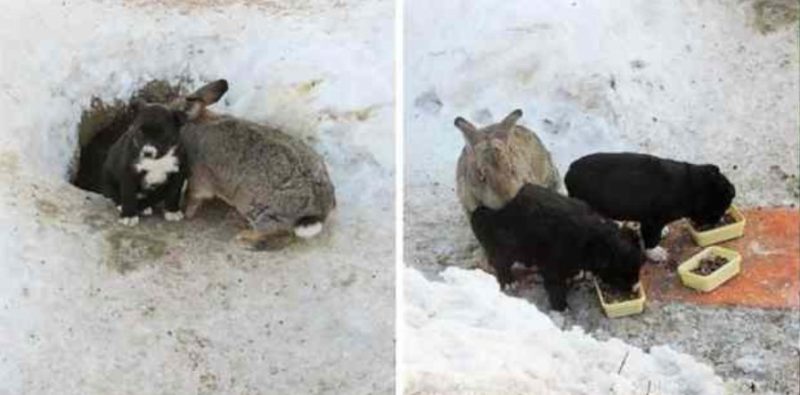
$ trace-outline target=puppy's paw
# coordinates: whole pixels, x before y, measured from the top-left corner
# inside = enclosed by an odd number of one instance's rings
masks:
[[[123,224],[123,225],[132,227],[137,225],[139,221],[139,217],[137,216],[133,216],[131,217],[122,217],[119,219],[119,223]]]
[[[165,211],[164,213],[164,217],[166,221],[172,222],[181,221],[184,217],[183,213],[180,211],[171,212],[169,211]]]
[[[141,210],[140,214],[143,216],[149,216],[153,214],[153,212],[152,207],[148,207],[142,210]]]
[[[669,257],[669,255],[665,249],[659,246],[652,249],[649,249],[645,251],[647,258],[652,261],[659,263],[666,262]]]
[[[661,237],[662,239],[667,237],[668,236],[670,232],[670,228],[667,226],[666,226],[662,229],[661,233]]]

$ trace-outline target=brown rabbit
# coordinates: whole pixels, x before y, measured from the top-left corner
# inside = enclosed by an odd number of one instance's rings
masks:
[[[307,238],[319,233],[326,218],[335,206],[334,189],[322,157],[300,140],[279,130],[226,115],[213,114],[205,107],[218,101],[228,88],[226,80],[218,80],[202,87],[191,95],[176,100],[171,105],[184,112],[189,121],[181,130],[181,137],[189,158],[190,174],[186,197],[186,216],[192,218],[204,200],[217,197],[236,209],[252,227],[236,236],[238,241],[253,249],[276,249],[284,246],[296,236]]]
[[[479,206],[484,206],[494,210],[500,209],[513,198],[524,184],[529,183],[545,187],[554,191],[559,187],[559,176],[556,168],[552,162],[550,154],[532,131],[515,123],[522,117],[522,111],[518,108],[505,117],[501,122],[479,129],[461,117],[455,118],[455,125],[462,133],[466,141],[457,165],[457,194],[462,205],[469,215]]]

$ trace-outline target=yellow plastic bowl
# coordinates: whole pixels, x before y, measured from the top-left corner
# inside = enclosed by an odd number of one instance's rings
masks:
[[[746,223],[746,219],[736,206],[732,205],[726,212],[732,216],[736,222],[720,227],[703,231],[696,230],[690,220],[689,222],[689,230],[692,237],[697,244],[704,247],[721,242],[737,238],[743,236]]]
[[[595,288],[605,314],[610,318],[615,318],[643,313],[646,297],[644,287],[640,282],[639,294],[638,298],[611,304],[606,303],[605,301],[597,279],[595,277],[594,282]]]
[[[682,282],[686,286],[704,292],[709,292],[715,289],[738,274],[741,269],[741,256],[737,251],[717,246],[711,246],[703,250],[690,258],[678,267],[678,272]],[[702,259],[710,255],[715,255],[727,258],[728,262],[707,276],[703,276],[690,272],[699,266]]]

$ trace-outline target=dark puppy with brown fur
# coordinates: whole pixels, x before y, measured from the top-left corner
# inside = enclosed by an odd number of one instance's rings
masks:
[[[186,117],[182,112],[173,110],[164,105],[139,102],[136,106],[136,115],[130,127],[111,147],[103,167],[104,195],[112,199],[121,211],[120,222],[131,227],[137,224],[140,213],[146,215],[152,212],[152,207],[163,200],[165,204],[164,218],[169,221],[177,221],[184,217],[179,208],[183,184],[187,176],[187,164],[186,155],[181,144],[180,129],[186,122]]]
[[[562,311],[567,307],[566,298],[570,280],[582,270],[590,271],[611,286],[621,291],[635,291],[639,281],[639,271],[644,259],[639,240],[624,229],[620,229],[615,222],[602,217],[581,201],[564,196],[545,188],[526,183],[514,198],[499,210],[493,210],[481,205],[471,216],[471,225],[475,235],[486,252],[490,264],[495,270],[501,290],[513,283],[511,267],[515,261],[530,267],[536,265],[542,275],[552,309]]]
[[[602,215],[618,220],[639,222],[644,243],[649,258],[659,261],[667,260],[666,250],[658,246],[664,226],[675,220],[687,217],[699,225],[713,224],[719,221],[735,197],[735,188],[716,166],[710,164],[698,165],[634,153],[599,153],[583,157],[572,163],[565,177],[565,184],[570,196],[583,200]]]

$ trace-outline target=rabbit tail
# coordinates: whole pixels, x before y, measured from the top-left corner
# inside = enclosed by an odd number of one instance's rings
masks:
[[[308,217],[304,217],[299,220],[295,223],[294,232],[295,235],[301,238],[311,238],[317,235],[322,231],[323,227],[323,219],[315,216],[310,216]]]

